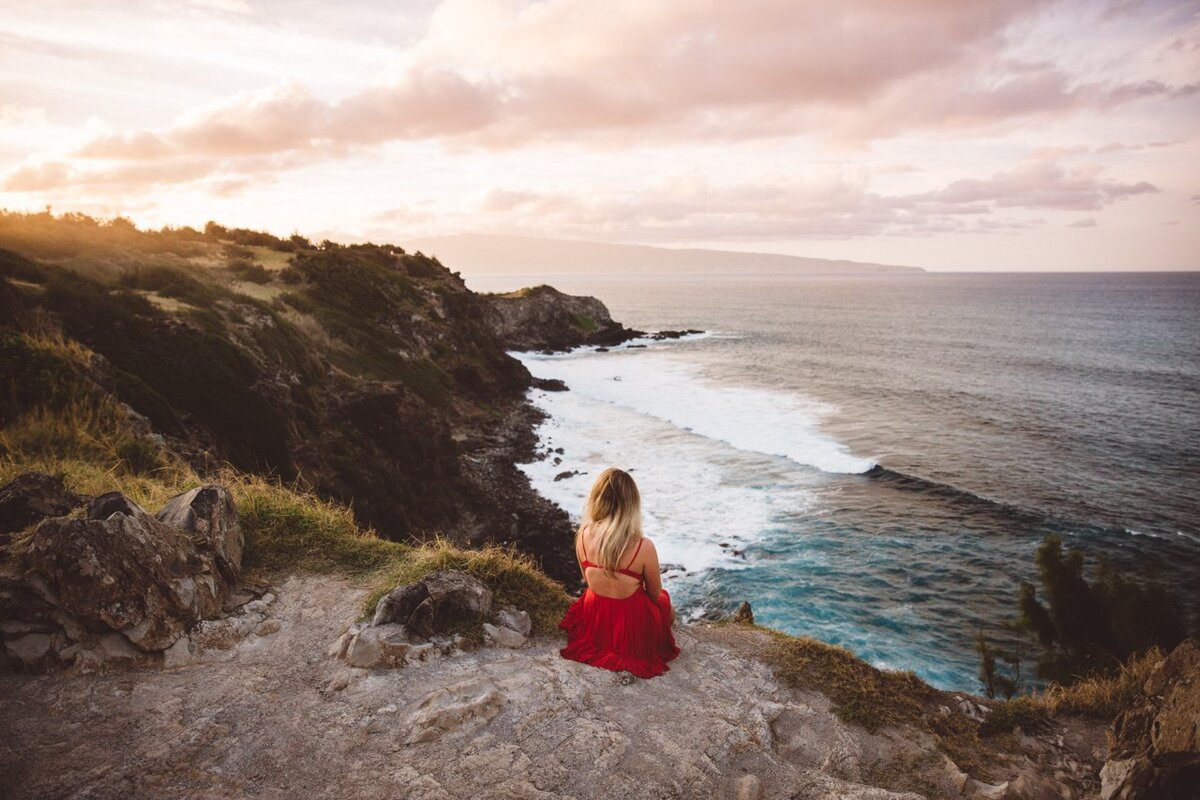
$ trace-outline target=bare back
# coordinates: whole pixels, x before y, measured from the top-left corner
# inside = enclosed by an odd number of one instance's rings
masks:
[[[618,571],[606,573],[604,569],[590,564],[586,568],[582,564],[597,552],[590,526],[583,526],[576,554],[585,581],[594,593],[606,597],[618,599],[628,598],[641,588],[644,581],[646,592],[655,600],[662,591],[660,568],[656,550],[649,538],[643,537],[628,546],[619,561]],[[635,577],[627,573],[633,573],[642,577]]]

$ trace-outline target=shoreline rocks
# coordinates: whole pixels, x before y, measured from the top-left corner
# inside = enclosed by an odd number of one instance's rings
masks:
[[[482,295],[490,312],[486,322],[507,348],[519,350],[560,351],[583,345],[611,346],[645,335],[642,331],[629,329],[613,320],[606,306],[595,297],[568,295],[548,285],[540,285],[505,294]]]

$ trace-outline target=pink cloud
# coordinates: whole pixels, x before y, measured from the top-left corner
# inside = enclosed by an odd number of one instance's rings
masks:
[[[681,241],[698,238],[762,240],[776,238],[845,238],[886,235],[925,235],[942,232],[1016,230],[1045,224],[1044,218],[1006,216],[1007,211],[1100,209],[1157,188],[1145,182],[1128,183],[1105,178],[1098,167],[1086,165],[1063,166],[1056,160],[1035,158],[987,178],[955,181],[933,192],[885,195],[870,191],[863,184],[834,177],[816,182],[795,178],[719,186],[697,177],[663,181],[630,194],[584,199],[568,193],[494,189],[485,195],[477,208],[489,232],[607,238],[628,241]],[[1095,226],[1094,219],[1071,222],[1071,227]]]
[[[139,163],[160,165],[149,173],[158,182],[204,177],[194,165],[206,159],[208,174],[223,177],[262,165],[261,159],[305,154],[310,161],[389,141],[434,139],[460,146],[511,148],[550,140],[595,143],[808,136],[855,145],[913,130],[934,131],[1016,124],[1027,119],[1106,109],[1144,99],[1186,96],[1197,88],[1150,80],[1114,84],[1073,75],[1062,65],[1024,61],[1011,54],[1016,31],[1037,17],[1050,0],[916,0],[906,3],[854,0],[833,4],[787,0],[756,0],[749,4],[691,0],[665,4],[628,0],[559,0],[529,5],[505,0],[444,0],[434,12],[424,38],[402,54],[391,79],[333,101],[319,98],[301,83],[286,82],[191,111],[165,127],[100,135],[63,159],[27,159],[1,180],[4,188],[16,191],[48,190],[74,183],[99,186],[108,175],[123,183]]]

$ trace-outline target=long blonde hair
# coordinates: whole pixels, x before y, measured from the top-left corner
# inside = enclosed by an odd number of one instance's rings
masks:
[[[583,521],[576,535],[577,550],[585,528],[590,524],[593,532],[592,549],[596,563],[611,575],[620,567],[619,561],[628,546],[643,536],[639,491],[632,477],[626,472],[617,468],[608,468],[602,472],[596,480],[584,505]]]

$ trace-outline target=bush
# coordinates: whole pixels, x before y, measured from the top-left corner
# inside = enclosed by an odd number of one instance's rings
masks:
[[[1036,635],[1046,652],[1039,662],[1039,675],[1066,683],[1091,674],[1109,672],[1136,653],[1158,646],[1171,649],[1186,637],[1184,601],[1156,583],[1136,583],[1128,579],[1111,563],[1102,560],[1095,571],[1094,580],[1089,583],[1083,575],[1083,553],[1079,550],[1064,551],[1061,538],[1051,535],[1040,547],[1037,554],[1039,578],[1047,602],[1044,606],[1032,584],[1024,583],[1020,586],[1018,626]]]
[[[262,285],[271,282],[272,278],[271,273],[263,266],[250,260],[238,258],[229,260],[228,269],[241,280]]]
[[[220,293],[213,287],[203,283],[180,269],[166,266],[137,267],[124,274],[120,280],[120,285],[133,289],[156,292],[161,295],[174,298],[197,307],[210,306],[220,297]]]
[[[164,460],[157,446],[143,438],[137,437],[120,438],[115,447],[115,453],[119,458],[124,469],[136,475],[148,474],[164,467]]]

